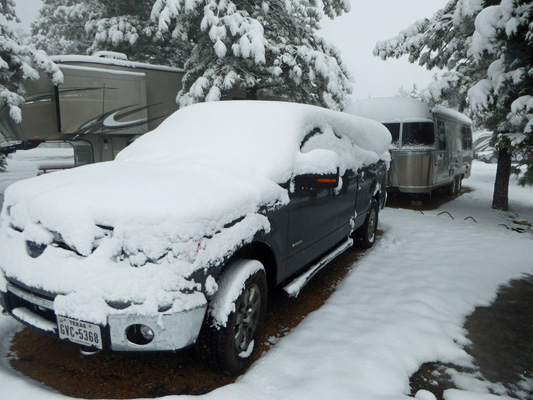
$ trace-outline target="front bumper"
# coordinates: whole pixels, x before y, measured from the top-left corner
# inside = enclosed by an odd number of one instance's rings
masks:
[[[176,313],[162,312],[155,316],[149,316],[125,313],[123,309],[120,313],[108,315],[107,326],[101,326],[101,332],[103,340],[103,347],[115,351],[168,351],[181,349],[195,343],[204,319],[207,306],[203,306],[195,309]],[[8,283],[6,292],[0,292],[0,305],[12,316],[19,321],[27,325],[59,338],[57,319],[53,305],[53,296],[12,283]],[[145,344],[136,344],[128,339],[127,332],[132,325],[146,325],[152,330],[154,335],[153,340]]]

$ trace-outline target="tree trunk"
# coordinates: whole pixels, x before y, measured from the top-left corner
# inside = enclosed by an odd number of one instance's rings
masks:
[[[492,208],[504,211],[508,211],[508,192],[511,169],[511,153],[505,148],[499,150],[498,155],[498,161],[496,177],[494,189]]]

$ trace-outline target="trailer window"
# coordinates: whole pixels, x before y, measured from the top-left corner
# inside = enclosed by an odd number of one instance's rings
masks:
[[[472,148],[472,133],[471,128],[466,126],[462,126],[462,139],[463,149],[467,150],[471,150]]]
[[[384,126],[387,127],[391,134],[392,138],[392,144],[397,146],[399,142],[400,128],[400,123],[385,123]]]
[[[438,120],[437,123],[438,144],[438,149],[441,150],[446,150],[446,126],[443,120]]]
[[[434,126],[432,122],[416,122],[412,123],[404,123],[402,131],[402,146],[417,145],[434,145],[435,141],[434,132]]]

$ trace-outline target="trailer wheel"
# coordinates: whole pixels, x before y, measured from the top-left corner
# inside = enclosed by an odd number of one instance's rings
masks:
[[[457,195],[457,178],[453,178],[455,179],[445,188],[447,188],[447,192],[450,197],[453,197]]]
[[[461,191],[462,187],[462,178],[461,176],[457,176],[457,185],[456,192],[458,195]]]
[[[376,238],[376,233],[378,224],[379,208],[377,201],[374,199],[372,199],[364,224],[360,228],[354,232],[354,238],[359,248],[366,249],[370,248],[374,245]]]
[[[246,270],[254,263],[260,263],[255,260],[236,259],[224,273],[219,284],[219,290],[211,301],[211,309],[208,313],[196,344],[197,355],[210,367],[231,376],[240,372],[251,364],[254,351],[258,345],[266,312],[267,292],[267,280],[263,265],[253,273],[248,276]],[[222,326],[216,318],[218,310],[232,310],[227,317],[227,321]],[[238,297],[234,298],[235,290],[221,290],[222,287],[240,287]]]

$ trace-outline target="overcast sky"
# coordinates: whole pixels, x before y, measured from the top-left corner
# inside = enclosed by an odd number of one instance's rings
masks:
[[[397,94],[401,86],[408,90],[416,83],[421,89],[429,84],[435,72],[430,72],[416,65],[409,64],[406,59],[382,61],[371,54],[376,42],[396,35],[399,31],[407,27],[418,19],[431,16],[446,4],[448,0],[351,0],[351,11],[342,17],[331,20],[325,18],[322,23],[321,35],[334,44],[341,50],[343,59],[354,77],[355,81],[353,98],[358,99],[372,97],[391,96]],[[32,20],[36,17],[38,9],[41,5],[41,0],[15,0],[17,13],[22,22],[22,27],[28,31]]]

